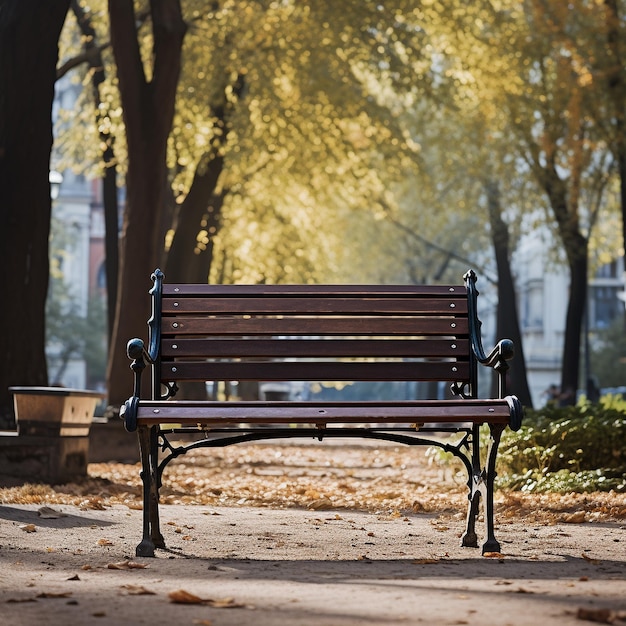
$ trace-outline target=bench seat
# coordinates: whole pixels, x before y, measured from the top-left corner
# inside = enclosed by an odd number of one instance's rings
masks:
[[[147,426],[163,426],[168,422],[178,423],[184,427],[244,424],[306,424],[318,427],[346,423],[354,424],[359,423],[401,424],[452,423],[468,422],[474,424],[511,424],[511,416],[515,414],[515,398],[510,396],[500,400],[463,399],[403,401],[321,402],[258,401],[231,402],[205,401],[142,401],[137,411],[137,420]]]

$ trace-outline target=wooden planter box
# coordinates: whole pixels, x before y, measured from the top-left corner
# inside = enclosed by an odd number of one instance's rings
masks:
[[[19,435],[29,435],[59,437],[71,436],[76,437],[87,437],[94,415],[95,408],[104,395],[98,392],[89,390],[81,390],[58,387],[10,387],[14,397],[15,416]]]
[[[0,433],[0,477],[10,477],[21,482],[41,482],[57,484],[81,479],[86,476],[89,452],[89,434],[94,415],[94,411],[103,394],[93,391],[51,387],[10,387],[13,394],[17,427],[17,431],[5,431]]]

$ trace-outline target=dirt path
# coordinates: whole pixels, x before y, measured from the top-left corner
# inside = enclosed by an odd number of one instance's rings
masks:
[[[502,543],[502,556],[485,558],[476,550],[459,547],[464,496],[453,471],[430,466],[423,457],[413,462],[393,449],[353,446],[332,451],[332,461],[315,446],[242,446],[210,461],[201,456],[172,471],[161,518],[168,551],[159,551],[156,559],[136,559],[133,552],[141,534],[141,513],[137,508],[137,467],[109,465],[90,468],[91,479],[84,484],[50,488],[40,486],[0,489],[0,624],[155,624],[351,626],[358,624],[580,625],[586,622],[626,624],[626,523],[623,497],[612,494],[560,497],[500,496],[497,510],[498,536]],[[445,482],[443,490],[432,489],[427,479]]]

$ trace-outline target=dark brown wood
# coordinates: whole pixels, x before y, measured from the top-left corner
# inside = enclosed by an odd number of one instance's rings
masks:
[[[411,295],[416,297],[437,295],[443,297],[464,297],[468,291],[464,285],[315,285],[219,285],[197,284],[163,284],[163,298],[174,296],[199,296],[203,297],[218,296],[247,297],[251,295],[286,297],[290,295],[314,297],[343,297],[347,294],[357,297],[386,296],[390,297]]]
[[[163,314],[202,313],[209,311],[213,315],[235,314],[258,315],[326,315],[339,316],[355,314],[369,316],[398,314],[441,315],[461,315],[467,313],[467,301],[463,298],[449,299],[437,298],[409,299],[363,297],[351,298],[339,297],[333,298],[296,297],[288,298],[253,298],[249,297],[227,298],[217,297],[205,298],[163,298]]]
[[[162,362],[161,379],[165,381],[196,380],[201,381],[224,380],[297,381],[432,381],[469,381],[469,362],[443,362],[439,361],[419,362],[356,362],[324,361],[238,362],[173,361],[175,362]]]
[[[304,358],[321,357],[416,357],[467,358],[469,347],[467,339],[434,338],[412,339],[392,339],[388,338],[368,339],[309,338],[297,339],[289,339],[249,338],[243,341],[239,338],[212,338],[197,337],[193,338],[167,338],[162,341],[162,357],[166,359],[192,357],[218,358],[259,357],[283,358],[297,356]]]
[[[169,421],[185,425],[209,425],[235,423],[268,423],[272,424],[299,423],[317,424],[366,423],[385,423],[408,424],[427,422],[451,423],[462,421],[479,424],[486,423],[508,423],[510,416],[510,408],[506,401],[492,402],[469,400],[449,400],[444,403],[436,400],[397,402],[308,403],[288,402],[273,403],[265,402],[189,402],[181,401],[174,404],[169,402],[144,402],[139,410],[139,419],[145,424],[164,424]]]
[[[161,327],[163,335],[237,335],[241,336],[260,335],[272,335],[279,336],[292,335],[335,336],[340,335],[351,336],[358,335],[405,336],[442,335],[450,337],[468,334],[468,318],[427,318],[363,317],[350,319],[326,317],[322,318],[282,318],[204,317],[164,316]]]

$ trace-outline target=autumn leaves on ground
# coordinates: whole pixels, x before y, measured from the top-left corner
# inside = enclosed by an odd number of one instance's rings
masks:
[[[464,518],[466,497],[465,477],[457,463],[441,464],[424,451],[389,445],[337,445],[331,444],[275,445],[242,445],[221,449],[193,451],[166,467],[161,495],[164,504],[190,504],[284,508],[291,507],[315,510],[333,509],[360,510],[397,516],[421,512],[438,514],[439,518]],[[0,488],[0,502],[7,504],[74,504],[86,509],[103,508],[113,504],[122,504],[134,509],[141,508],[139,464],[99,463],[89,465],[89,476],[81,482],[54,486],[27,484]],[[522,518],[540,523],[575,523],[626,519],[626,494],[607,493],[569,494],[533,494],[499,491],[497,495],[496,516],[500,523]]]

